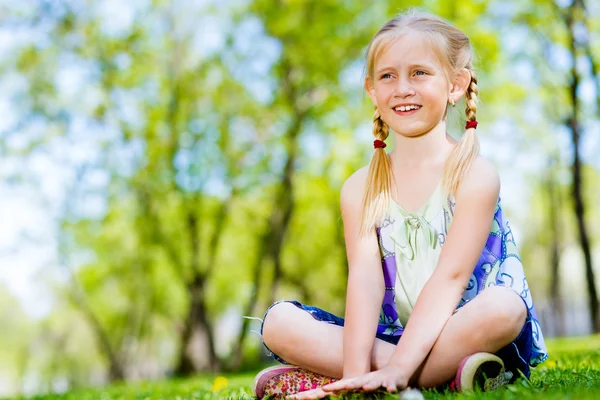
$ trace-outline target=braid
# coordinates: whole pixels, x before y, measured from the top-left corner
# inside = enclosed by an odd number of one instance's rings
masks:
[[[469,87],[467,88],[466,99],[466,111],[465,109],[467,121],[476,121],[478,87],[477,83],[478,81],[476,76],[473,70],[471,70],[471,81]]]
[[[366,188],[363,199],[363,209],[360,230],[360,236],[366,236],[371,230],[379,225],[384,217],[391,201],[392,183],[392,171],[391,162],[387,154],[383,148],[377,148],[374,152],[369,167]],[[381,117],[376,107],[373,117],[373,135],[378,140],[384,141],[389,136],[389,127]]]
[[[473,162],[479,153],[479,143],[473,127],[467,130],[449,157],[444,168],[444,186],[449,193],[456,193],[461,180],[468,172]],[[476,121],[477,103],[478,88],[477,83],[477,78],[472,68],[468,68],[471,74],[471,81],[466,92],[466,108],[465,112],[467,121]]]
[[[388,137],[389,133],[389,128],[383,120],[380,115],[378,108],[375,108],[373,119],[373,134],[375,138],[384,141]]]

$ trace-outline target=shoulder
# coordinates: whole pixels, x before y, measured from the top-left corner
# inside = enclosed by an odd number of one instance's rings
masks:
[[[344,182],[340,194],[340,201],[342,209],[350,207],[354,209],[362,205],[362,201],[366,190],[369,167],[368,164],[355,172]]]
[[[480,156],[478,156],[473,162],[469,170],[462,179],[460,183],[455,197],[457,203],[490,202],[496,204],[500,191],[500,179],[496,168],[491,162]]]

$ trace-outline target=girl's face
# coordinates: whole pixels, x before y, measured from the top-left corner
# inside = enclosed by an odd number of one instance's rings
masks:
[[[425,37],[417,32],[408,31],[392,42],[384,49],[374,63],[373,76],[366,76],[365,87],[374,104],[378,108],[383,121],[394,131],[402,136],[411,137],[420,136],[427,133],[444,120],[447,105],[450,97],[456,101],[463,95],[470,81],[470,74],[462,89],[459,84],[453,84],[446,75],[442,65]]]

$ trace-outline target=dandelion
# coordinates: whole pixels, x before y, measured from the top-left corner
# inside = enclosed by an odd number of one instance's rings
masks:
[[[215,378],[211,391],[214,393],[219,391],[227,387],[228,382],[227,378],[226,378],[222,376],[219,376]]]

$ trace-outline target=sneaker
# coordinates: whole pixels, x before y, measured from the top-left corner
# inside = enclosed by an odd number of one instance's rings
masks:
[[[254,381],[253,390],[254,395],[260,400],[265,396],[269,395],[275,398],[284,398],[300,392],[315,389],[336,381],[338,380],[308,371],[297,366],[287,365],[279,365],[264,369],[257,375]]]
[[[472,391],[478,388],[484,391],[491,391],[509,383],[513,376],[512,372],[505,371],[504,363],[500,357],[490,353],[480,352],[464,358],[459,365],[456,376],[450,385],[450,389],[460,392],[465,391]]]

